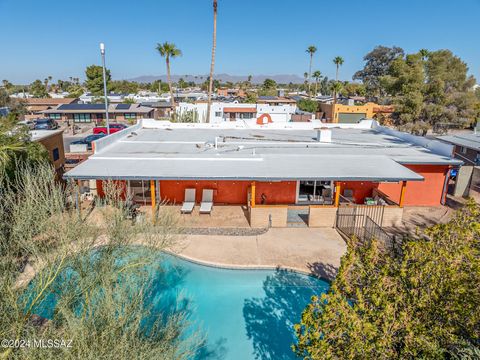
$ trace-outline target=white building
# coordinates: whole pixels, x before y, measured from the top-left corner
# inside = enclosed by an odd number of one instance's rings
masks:
[[[273,106],[266,104],[253,104],[233,102],[212,102],[210,117],[210,123],[219,123],[229,121],[243,121],[251,119],[260,119],[261,123],[274,122],[281,122],[285,123],[290,121],[292,115],[297,110],[296,105],[283,105]],[[177,108],[177,113],[180,117],[187,112],[192,111],[196,113],[200,122],[206,122],[207,102],[187,103],[180,102]]]

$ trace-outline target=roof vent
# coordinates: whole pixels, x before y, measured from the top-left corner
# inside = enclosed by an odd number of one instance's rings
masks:
[[[317,131],[317,140],[318,142],[331,143],[332,141],[332,132],[330,129],[326,128],[322,128],[318,130]]]

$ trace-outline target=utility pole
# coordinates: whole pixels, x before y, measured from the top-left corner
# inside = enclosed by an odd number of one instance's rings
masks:
[[[106,121],[107,135],[110,135],[109,119],[108,104],[107,87],[106,78],[105,57],[105,45],[104,43],[100,43],[100,48],[102,60],[103,76],[104,92],[106,117]]]

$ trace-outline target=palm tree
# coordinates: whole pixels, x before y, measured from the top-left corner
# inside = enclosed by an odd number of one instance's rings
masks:
[[[342,86],[341,85],[338,81],[339,67],[344,63],[344,59],[340,56],[336,56],[333,60],[333,62],[336,66],[336,80],[334,86],[332,87],[334,94],[334,101],[333,99],[334,109],[335,107],[337,96],[338,91],[340,90]]]
[[[336,66],[336,81],[338,82],[339,67],[344,64],[344,59],[340,56],[336,56],[333,60],[333,62]]]
[[[52,76],[48,76],[48,77],[44,79],[45,90],[48,94],[49,89],[48,85],[51,80],[52,80]]]
[[[182,55],[181,50],[176,47],[174,43],[163,42],[163,44],[157,43],[156,49],[162,57],[165,57],[167,73],[167,78],[168,80],[171,99],[172,114],[172,118],[175,118],[175,105],[172,84],[171,80],[170,65],[170,58],[174,58]]]
[[[314,71],[313,75],[312,73],[314,80],[315,78],[315,96],[317,95],[317,91],[319,80],[320,80],[322,76],[320,71],[318,70],[316,71]]]
[[[420,48],[419,53],[421,56],[423,61],[424,61],[429,57],[430,53],[427,49],[421,49]]]
[[[308,88],[309,96],[311,96],[310,91],[310,83],[312,68],[313,56],[317,49],[315,46],[312,45],[307,48],[306,52],[309,53],[310,57],[309,69],[308,78]]]
[[[213,40],[212,51],[210,71],[209,81],[208,94],[208,100],[206,118],[206,123],[210,122],[211,101],[211,97],[213,88],[213,78],[215,58],[216,42],[216,38],[217,16],[217,0],[213,0]]]

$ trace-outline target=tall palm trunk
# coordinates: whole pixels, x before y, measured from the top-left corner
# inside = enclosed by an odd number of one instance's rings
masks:
[[[310,53],[310,58],[309,71],[308,86],[308,90],[309,96],[311,99],[311,77],[312,67],[313,57],[313,53]]]
[[[213,77],[215,60],[216,42],[216,36],[217,14],[217,0],[214,0],[213,3],[214,16],[213,20],[213,38],[212,53],[210,71],[209,83],[208,94],[208,102],[207,107],[206,122],[209,123],[210,121],[211,103],[211,99],[213,88]]]
[[[333,96],[333,100],[332,117],[333,117],[332,121],[334,121],[335,117],[335,106],[337,102],[337,91],[335,87],[334,89]],[[336,77],[335,86],[338,82],[338,76],[339,66],[340,65],[336,64]]]
[[[171,99],[172,115],[172,119],[175,119],[175,102],[173,92],[172,84],[171,80],[170,67],[170,61],[168,56],[167,55],[166,59],[167,77]]]
[[[337,100],[337,92],[335,88],[334,91],[334,97],[333,102],[334,108]],[[338,83],[338,78],[339,66],[337,63],[336,68],[336,83]]]
[[[316,78],[315,83],[315,96],[317,96],[318,90],[318,81]]]

